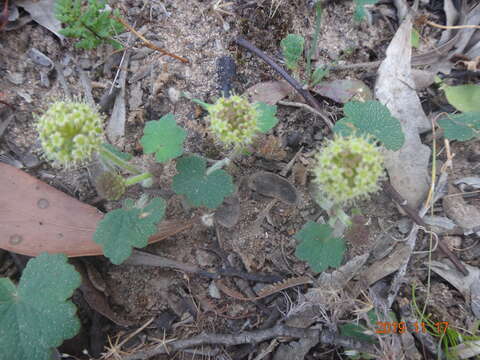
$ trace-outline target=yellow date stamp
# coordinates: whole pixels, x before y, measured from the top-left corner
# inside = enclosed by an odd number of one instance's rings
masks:
[[[415,322],[411,324],[407,324],[406,322],[376,322],[375,333],[380,334],[401,334],[407,332],[420,333],[418,332],[426,333],[427,331],[426,322]],[[434,323],[434,329],[436,329],[438,334],[445,334],[448,328],[449,324],[447,321],[443,321]]]

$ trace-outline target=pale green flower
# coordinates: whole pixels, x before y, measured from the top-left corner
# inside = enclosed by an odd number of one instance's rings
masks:
[[[227,145],[241,146],[250,144],[258,130],[258,112],[254,105],[249,103],[247,99],[237,95],[226,98],[219,98],[216,103],[208,107],[210,125],[210,129],[221,142]]]
[[[326,144],[316,156],[316,163],[313,169],[315,176],[314,182],[320,187],[321,193],[331,201],[338,204],[344,204],[369,195],[379,190],[379,183],[384,177],[383,157],[377,146],[371,143],[365,138],[352,136],[348,137],[337,137]]]
[[[47,159],[57,166],[65,166],[65,167],[78,165],[88,161],[101,143],[103,135],[103,129],[102,125],[103,119],[97,110],[82,102],[68,101],[56,101],[50,105],[49,109],[38,119],[36,126],[44,153]]]

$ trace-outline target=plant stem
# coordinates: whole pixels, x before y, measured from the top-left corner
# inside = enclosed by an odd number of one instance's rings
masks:
[[[390,199],[391,199],[402,208],[409,217],[418,225],[428,229],[428,225],[425,223],[416,210],[414,210],[400,194],[393,187],[390,182],[386,182],[384,186],[384,190],[387,194]],[[466,276],[468,276],[469,272],[463,264],[453,252],[449,248],[443,241],[439,239],[438,244],[439,249],[447,256],[459,271]]]
[[[137,174],[138,175],[143,173],[137,168],[126,161],[122,159],[115,154],[104,147],[100,146],[98,150],[99,155],[105,160],[106,160],[123,169],[133,174]]]
[[[319,112],[323,112],[321,106],[318,102],[307,89],[304,89],[302,85],[296,80],[292,77],[281,67],[276,63],[267,55],[248,41],[241,37],[239,37],[234,41],[238,44],[259,57],[275,70],[306,100],[306,102]]]
[[[242,153],[242,147],[237,147],[239,148],[234,148],[230,154],[226,157],[213,163],[206,171],[206,175],[208,176],[209,175],[215,171],[220,169],[224,167],[224,166],[228,166],[232,161]]]
[[[126,179],[125,181],[125,185],[128,186],[136,184],[142,181],[150,178],[154,176],[151,173],[147,172],[144,173],[139,175],[137,175],[133,176]]]
[[[224,167],[224,166],[228,166],[232,160],[228,157],[225,158],[217,161],[207,169],[206,174],[207,176],[214,172],[215,171],[220,169]]]

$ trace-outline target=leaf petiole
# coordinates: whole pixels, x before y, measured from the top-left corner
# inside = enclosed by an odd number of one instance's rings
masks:
[[[126,179],[125,180],[125,184],[126,186],[130,186],[136,184],[145,180],[148,179],[152,178],[153,176],[151,173],[147,172],[146,172],[145,173],[138,175],[133,176]]]
[[[118,167],[127,171],[133,174],[139,175],[143,173],[137,168],[121,158],[115,154],[113,152],[102,146],[98,147],[98,152],[102,159],[108,162],[112,163]]]

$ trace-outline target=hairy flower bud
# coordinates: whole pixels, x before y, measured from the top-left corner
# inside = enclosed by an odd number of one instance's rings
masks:
[[[316,164],[313,170],[316,177],[314,181],[319,185],[322,194],[335,203],[341,204],[348,203],[356,199],[367,197],[372,193],[378,191],[379,187],[378,183],[384,176],[383,157],[377,146],[369,142],[364,138],[351,136],[349,137],[336,137],[328,142],[316,156]]]
[[[209,111],[210,127],[212,131],[220,141],[227,145],[234,145],[239,146],[246,145],[251,143],[255,134],[259,131],[257,122],[259,114],[254,105],[249,103],[247,99],[237,95],[226,98],[219,98],[215,104],[209,106],[208,111]]]
[[[54,165],[65,166],[77,165],[89,160],[92,154],[98,147],[101,144],[103,131],[102,124],[102,118],[97,110],[82,102],[66,101],[57,101],[50,105],[49,109],[39,118],[36,126],[44,153],[48,160],[52,161]]]
[[[95,184],[98,194],[108,200],[112,200],[112,201],[120,199],[126,191],[126,186],[125,179],[120,175],[112,171],[108,171],[103,173],[96,179]]]

